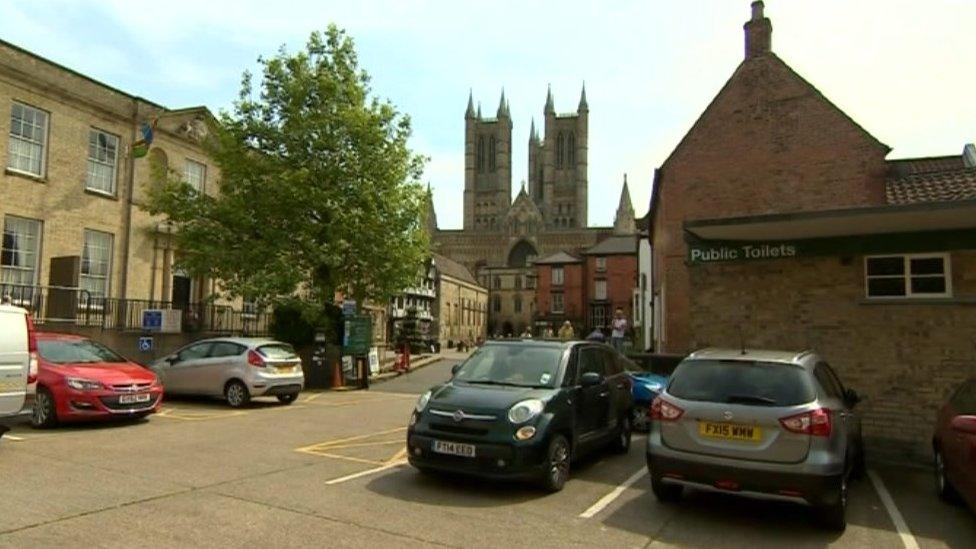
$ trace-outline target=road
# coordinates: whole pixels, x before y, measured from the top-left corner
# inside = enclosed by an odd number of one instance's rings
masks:
[[[802,508],[693,493],[677,505],[660,505],[650,492],[639,437],[628,455],[598,455],[579,465],[563,491],[549,496],[528,485],[485,482],[471,479],[425,477],[403,464],[405,424],[418,394],[450,375],[451,362],[444,361],[374,386],[368,391],[304,393],[294,405],[282,406],[271,399],[240,411],[228,410],[222,403],[201,400],[168,402],[161,414],[140,422],[66,427],[42,432],[18,425],[0,445],[0,547],[43,547],[84,543],[106,547],[267,546],[393,546],[505,547],[578,545],[591,547],[704,546],[739,547],[913,547],[971,547],[976,545],[976,522],[966,509],[942,504],[933,494],[929,474],[922,470],[875,468],[880,485],[891,494],[895,512],[904,517],[908,533],[899,535],[890,511],[870,480],[854,485],[847,532],[840,534],[819,531]]]

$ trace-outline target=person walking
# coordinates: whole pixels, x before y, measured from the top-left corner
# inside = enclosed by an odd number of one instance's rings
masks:
[[[612,324],[611,345],[614,349],[623,354],[623,346],[628,328],[628,322],[624,315],[623,309],[618,307],[615,311]]]
[[[574,339],[575,333],[572,325],[570,321],[566,320],[563,324],[558,333],[559,339],[564,342]]]

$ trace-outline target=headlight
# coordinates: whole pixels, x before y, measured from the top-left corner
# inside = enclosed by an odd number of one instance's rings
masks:
[[[78,378],[67,378],[66,382],[68,386],[74,389],[82,391],[94,390],[98,390],[103,387],[100,382]]]
[[[535,399],[528,399],[520,402],[511,407],[508,413],[508,418],[511,423],[518,424],[527,422],[542,412],[544,404],[541,400]]]
[[[422,412],[426,407],[430,399],[432,393],[431,391],[427,391],[419,398],[416,404],[415,409],[417,413]]]

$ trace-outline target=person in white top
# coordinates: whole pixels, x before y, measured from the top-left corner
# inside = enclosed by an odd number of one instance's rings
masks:
[[[611,346],[619,352],[623,353],[623,345],[628,327],[628,322],[622,309],[618,307],[615,311],[612,326],[611,341]]]

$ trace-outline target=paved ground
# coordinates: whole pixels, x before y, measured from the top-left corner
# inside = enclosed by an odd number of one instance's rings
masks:
[[[453,478],[427,479],[403,464],[405,422],[418,393],[448,376],[452,362],[445,361],[376,385],[368,392],[306,393],[291,407],[265,401],[243,411],[230,411],[217,401],[170,401],[161,414],[142,422],[33,431],[21,425],[0,442],[0,546],[29,547],[87,544],[109,547],[150,546],[157,547],[270,545],[275,546],[479,546],[502,547],[574,545],[608,547],[682,546],[687,547],[970,547],[976,546],[976,521],[966,509],[945,505],[935,498],[927,471],[881,468],[873,471],[883,489],[892,494],[894,512],[904,517],[908,533],[900,537],[888,508],[870,480],[854,486],[847,530],[842,536],[816,530],[804,509],[693,493],[677,506],[660,506],[650,493],[639,438],[628,456],[600,455],[580,465],[562,493],[546,495],[528,486]],[[630,478],[631,487],[618,488]]]

